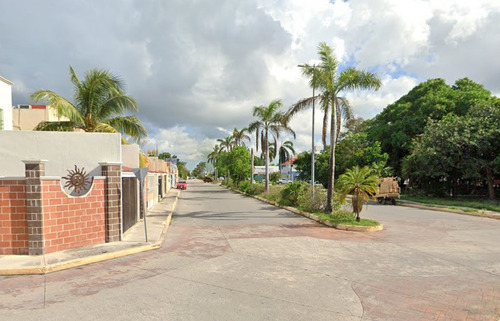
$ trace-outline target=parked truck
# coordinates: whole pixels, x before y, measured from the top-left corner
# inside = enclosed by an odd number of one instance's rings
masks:
[[[380,204],[386,204],[390,202],[394,205],[396,204],[396,199],[400,197],[400,188],[396,177],[387,177],[380,180],[378,186],[379,184],[379,190],[375,197]]]

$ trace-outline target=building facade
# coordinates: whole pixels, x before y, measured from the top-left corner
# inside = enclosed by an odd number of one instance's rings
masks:
[[[0,130],[12,130],[12,87],[13,83],[10,81],[0,76]]]

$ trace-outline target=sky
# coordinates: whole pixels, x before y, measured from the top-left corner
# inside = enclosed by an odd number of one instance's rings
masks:
[[[382,81],[382,87],[377,91],[346,92],[355,115],[367,119],[372,118],[418,84],[431,78],[443,78],[450,86],[458,79],[467,77],[483,85],[495,95],[500,97],[500,1],[484,0],[336,0],[70,0],[0,0],[0,76],[13,82],[13,104],[29,104],[32,91],[50,89],[71,100],[73,91],[69,77],[69,65],[73,67],[81,79],[92,68],[106,69],[123,79],[127,93],[138,101],[138,116],[148,130],[150,138],[140,147],[145,151],[153,148],[176,155],[192,169],[212,151],[217,139],[229,136],[233,129],[247,127],[254,119],[252,112],[254,106],[267,105],[274,99],[281,99],[285,110],[302,98],[311,97],[312,91],[297,65],[317,62],[317,45],[323,41],[333,48],[342,68],[353,67],[375,72]],[[298,136],[293,140],[296,152],[311,150],[311,110],[297,114],[290,124]],[[320,145],[321,114],[317,110],[315,142]],[[293,139],[284,135],[280,141]]]

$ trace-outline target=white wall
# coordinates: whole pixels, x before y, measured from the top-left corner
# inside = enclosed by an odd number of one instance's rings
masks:
[[[121,134],[97,133],[25,131],[0,131],[0,177],[25,177],[25,165],[22,160],[46,160],[46,176],[56,176],[63,177],[68,175],[68,170],[74,170],[75,164],[80,170],[83,166],[87,174],[91,176],[101,176],[100,162],[121,163]]]
[[[3,130],[12,130],[12,83],[5,79],[0,76],[0,107],[3,111]],[[0,147],[1,149],[1,144]]]
[[[131,168],[139,168],[139,146],[136,144],[132,144],[130,145],[121,145],[122,151],[122,156],[123,166]]]

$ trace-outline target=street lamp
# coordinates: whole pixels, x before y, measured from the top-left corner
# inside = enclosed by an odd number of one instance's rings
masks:
[[[312,186],[311,193],[311,199],[312,203],[314,201],[315,179],[315,142],[314,138],[315,126],[315,85],[316,87],[314,76],[315,78],[315,71],[316,65],[312,64],[314,65],[311,66],[313,70],[313,76],[312,74],[313,79],[312,83],[313,83],[312,109],[312,140],[311,161],[311,188]],[[302,68],[306,66],[304,65],[298,65],[298,67]]]

